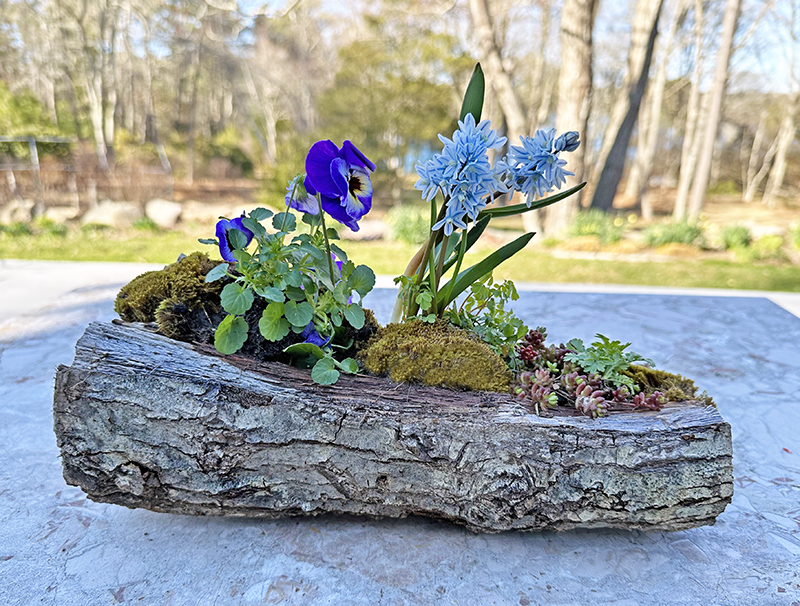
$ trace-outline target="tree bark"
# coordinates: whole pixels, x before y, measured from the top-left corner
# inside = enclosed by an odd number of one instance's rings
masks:
[[[800,100],[800,92],[792,99],[782,120],[777,137],[777,143],[774,161],[769,177],[762,202],[769,207],[774,207],[777,201],[777,197],[783,185],[787,167],[787,154],[792,143],[795,139],[796,129],[795,118]]]
[[[430,516],[462,524],[475,532],[609,527],[650,530],[678,530],[712,523],[730,501],[733,488],[730,428],[714,408],[686,402],[657,412],[618,414],[595,420],[576,415],[548,418],[537,417],[509,395],[394,384],[378,377],[344,376],[332,388],[313,385],[309,372],[278,364],[266,365],[235,356],[203,355],[185,343],[172,341],[132,325],[92,323],[78,342],[73,365],[58,368],[54,400],[54,424],[67,483],[81,487],[93,500],[180,514],[274,517],[342,513],[380,517]]]
[[[741,0],[726,0],[720,44],[717,54],[714,78],[709,95],[708,109],[694,178],[688,202],[688,220],[696,220],[702,210],[705,196],[709,181],[713,156],[721,115],[722,104],[727,82],[730,57],[741,4]]]
[[[612,209],[614,199],[623,172],[629,141],[639,113],[640,104],[646,89],[659,20],[664,0],[638,0],[628,64],[629,75],[632,86],[628,89],[625,115],[615,134],[594,192],[591,207],[607,211]]]
[[[694,173],[697,156],[699,152],[699,141],[698,136],[701,107],[700,84],[702,77],[703,41],[704,16],[702,0],[694,0],[694,32],[695,36],[691,85],[681,151],[678,188],[673,215],[674,221],[681,221],[685,220],[689,192]]]
[[[650,88],[648,104],[642,106],[638,127],[639,135],[636,157],[627,182],[625,196],[634,201],[635,205],[640,205],[643,219],[652,220],[652,206],[644,196],[652,173],[659,132],[661,113],[666,85],[667,68],[677,34],[690,6],[690,0],[679,0],[675,5],[667,36],[661,45],[661,56],[655,80]]]
[[[575,177],[568,177],[564,188],[573,187],[581,182],[585,175],[585,159],[590,143],[586,140],[592,95],[592,78],[593,30],[597,4],[596,0],[566,0],[562,12],[559,36],[561,51],[561,65],[559,79],[556,124],[557,132],[576,130],[581,134],[582,146],[569,157],[568,169],[575,173]],[[548,209],[547,218],[547,234],[557,234],[566,231],[579,208],[581,193],[566,199]]]

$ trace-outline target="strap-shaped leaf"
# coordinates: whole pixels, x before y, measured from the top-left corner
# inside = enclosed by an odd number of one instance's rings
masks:
[[[468,231],[467,236],[466,251],[470,250],[472,246],[476,243],[488,225],[491,217],[485,217],[478,220],[474,227]],[[443,271],[446,272],[456,263],[457,257],[452,255],[452,249],[446,260]],[[459,244],[460,239],[453,239],[453,250]],[[447,249],[451,249],[449,245]]]
[[[448,305],[473,283],[493,270],[503,262],[524,248],[535,234],[527,233],[499,249],[481,261],[459,273],[459,275],[440,288],[437,297],[438,308],[442,309]],[[450,282],[455,279],[452,291],[450,289]]]
[[[474,116],[476,123],[480,122],[484,100],[485,84],[484,74],[478,62],[475,67],[464,96],[459,119],[463,121],[467,114],[470,113]]]
[[[492,218],[512,216],[548,206],[566,198],[581,190],[586,185],[586,181],[580,184],[563,192],[533,202],[529,208],[525,203],[502,207],[498,207],[486,208],[479,213],[478,220],[487,216]]]

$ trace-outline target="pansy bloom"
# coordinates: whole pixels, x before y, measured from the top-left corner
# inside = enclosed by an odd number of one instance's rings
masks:
[[[331,140],[323,140],[315,143],[311,148],[306,158],[305,164],[306,170],[305,187],[310,196],[319,193],[323,209],[332,217],[355,232],[360,228],[357,223],[371,208],[373,191],[369,173],[377,167],[347,139],[339,149]]]
[[[243,213],[242,217],[231,219],[233,220],[221,219],[216,226],[216,235],[219,242],[220,253],[223,259],[231,263],[238,262],[231,252],[237,249],[244,249],[249,245],[254,236],[253,232],[246,228],[242,223]]]
[[[285,198],[285,202],[286,206],[307,214],[316,215],[319,213],[317,201],[313,195],[309,194],[305,186],[305,176],[298,174],[296,177],[289,181]]]

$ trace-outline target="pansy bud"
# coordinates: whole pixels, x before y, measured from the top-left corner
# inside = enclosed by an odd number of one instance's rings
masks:
[[[296,177],[289,181],[285,198],[285,202],[286,206],[307,214],[317,215],[319,211],[318,207],[318,203],[315,197],[309,194],[305,186],[305,175],[298,174]]]

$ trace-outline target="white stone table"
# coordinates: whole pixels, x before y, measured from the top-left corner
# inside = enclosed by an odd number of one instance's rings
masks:
[[[88,322],[113,318],[112,300],[117,288],[146,267],[120,264],[0,262],[0,604],[107,604],[204,605],[253,604],[458,605],[611,604],[618,606],[683,604],[724,605],[800,605],[800,319],[759,294],[681,291],[541,285],[522,295],[515,308],[531,326],[545,324],[554,340],[591,339],[596,331],[631,343],[634,350],[655,359],[661,368],[689,375],[712,394],[733,431],[735,491],[733,501],[714,526],[669,534],[614,531],[477,535],[459,527],[421,519],[373,521],[354,518],[326,517],[272,521],[175,516],[94,503],[63,481],[52,426],[52,391],[55,366],[71,362],[74,345]],[[388,317],[393,292],[379,289],[369,299],[381,319]],[[790,310],[800,310],[797,295],[769,296]]]

